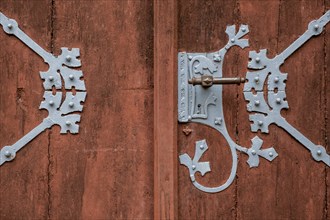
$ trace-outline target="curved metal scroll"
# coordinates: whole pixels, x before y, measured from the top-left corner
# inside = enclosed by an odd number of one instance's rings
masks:
[[[248,81],[245,85],[244,92],[245,99],[250,103],[246,105],[249,112],[258,112],[258,113],[250,115],[250,119],[253,123],[251,127],[252,132],[256,132],[259,130],[264,133],[268,133],[268,126],[273,123],[287,131],[291,135],[306,148],[310,151],[313,158],[317,161],[322,161],[328,166],[330,166],[330,156],[326,151],[324,147],[313,143],[290,124],[285,119],[280,113],[282,109],[288,109],[289,107],[286,99],[285,86],[286,88],[287,73],[280,73],[280,67],[288,57],[292,54],[311,38],[314,36],[320,35],[324,27],[330,20],[330,9],[320,18],[309,23],[307,31],[302,35],[280,54],[271,59],[267,57],[267,50],[263,49],[258,53],[255,51],[251,51],[249,55],[251,60],[248,65],[248,69],[258,70],[256,71],[247,73],[247,77]],[[268,77],[267,83],[268,105],[264,97],[263,87],[267,77]],[[252,91],[253,88],[256,92],[255,95]]]
[[[87,94],[84,81],[82,80],[83,75],[82,71],[73,69],[81,66],[81,63],[79,59],[80,53],[78,48],[69,49],[67,48],[61,48],[61,55],[57,56],[47,52],[36,43],[19,28],[16,21],[8,18],[0,12],[0,23],[7,34],[14,35],[37,54],[44,59],[45,63],[49,64],[49,69],[45,72],[40,72],[40,76],[44,81],[43,86],[46,91],[44,93],[44,99],[41,103],[39,109],[46,109],[49,113],[48,117],[43,120],[40,124],[11,146],[6,146],[1,149],[0,154],[0,165],[15,158],[17,152],[45,130],[52,127],[54,125],[59,125],[61,128],[61,133],[78,133],[79,129],[79,125],[75,123],[80,122],[80,115],[76,112],[82,112],[83,108],[82,104],[85,100]],[[54,95],[52,91],[54,87],[56,91]]]
[[[188,84],[188,80],[203,75],[211,75],[214,77],[222,77],[222,72],[223,60],[228,50],[233,46],[237,46],[244,48],[248,46],[248,39],[240,39],[249,32],[247,25],[241,25],[239,30],[236,34],[235,25],[227,27],[226,32],[229,38],[227,45],[219,51],[211,53],[188,53],[182,52],[178,54],[178,120],[183,123],[190,122],[195,122],[211,126],[223,135],[229,145],[232,157],[232,166],[230,175],[225,183],[217,187],[206,187],[197,182],[195,178],[195,173],[199,172],[203,175],[211,170],[208,162],[198,162],[208,147],[205,140],[197,141],[195,153],[193,160],[187,153],[180,156],[180,163],[186,166],[189,170],[191,180],[195,187],[205,192],[214,193],[219,192],[229,187],[235,177],[238,163],[236,150],[246,153],[249,157],[247,162],[251,168],[259,166],[259,156],[271,161],[278,155],[274,148],[261,149],[263,141],[256,136],[252,140],[252,148],[242,147],[235,143],[228,133],[224,119],[222,103],[222,85],[214,85],[206,89],[201,86],[193,86]]]

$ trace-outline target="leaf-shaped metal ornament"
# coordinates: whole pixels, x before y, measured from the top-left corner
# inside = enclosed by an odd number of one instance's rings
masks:
[[[74,68],[81,67],[80,52],[78,48],[74,48],[70,49],[66,48],[61,48],[62,53],[58,57],[46,51],[36,43],[19,28],[16,21],[8,18],[0,12],[0,23],[7,34],[16,36],[19,39],[41,57],[42,57],[49,66],[48,70],[44,72],[40,72],[40,77],[44,80],[43,85],[45,90],[43,98],[44,98],[40,105],[40,109],[46,109],[49,114],[41,123],[11,146],[6,146],[1,149],[0,154],[0,165],[15,158],[16,153],[45,130],[52,127],[54,125],[59,125],[61,128],[61,133],[65,133],[69,132],[75,134],[79,132],[79,128],[80,116],[79,112],[82,112],[83,108],[82,104],[85,100],[87,94],[85,84],[82,78],[83,74],[81,70],[71,69]],[[52,87],[56,89],[55,95],[52,89]],[[63,87],[65,91],[61,91]]]

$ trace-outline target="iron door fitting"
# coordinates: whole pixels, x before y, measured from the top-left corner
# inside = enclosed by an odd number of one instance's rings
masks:
[[[85,100],[87,94],[83,78],[83,71],[72,68],[81,67],[80,52],[78,48],[69,49],[65,47],[61,48],[61,55],[56,56],[46,51],[36,43],[19,28],[16,21],[8,18],[0,12],[0,23],[7,34],[15,36],[38,55],[43,58],[45,63],[49,64],[49,69],[45,72],[40,72],[40,76],[44,82],[42,83],[45,90],[43,97],[44,99],[41,103],[39,109],[45,109],[48,111],[49,115],[37,126],[12,145],[3,147],[0,152],[0,166],[6,162],[11,161],[15,158],[17,152],[44,131],[54,125],[59,125],[61,128],[61,133],[65,133],[69,132],[75,134],[79,132],[79,124],[81,116],[77,112],[82,112],[83,108],[82,104]],[[55,88],[56,92],[53,94],[52,88]],[[61,91],[63,86],[65,91]]]
[[[229,39],[225,47],[218,51],[209,53],[192,53],[180,52],[178,55],[178,122],[183,123],[194,122],[210,126],[215,129],[224,136],[230,148],[232,160],[232,165],[231,172],[225,183],[217,187],[208,187],[198,183],[195,177],[195,172],[200,172],[202,176],[211,171],[210,162],[199,162],[202,156],[208,148],[206,140],[201,140],[196,142],[194,158],[192,158],[187,154],[179,155],[180,163],[188,168],[191,181],[195,187],[204,192],[213,193],[222,191],[229,187],[236,175],[238,161],[236,151],[237,150],[248,155],[247,162],[251,168],[259,166],[259,156],[269,161],[273,160],[279,155],[273,147],[262,149],[263,142],[257,135],[251,140],[252,144],[250,148],[238,145],[230,136],[227,130],[224,118],[223,111],[222,94],[223,84],[228,83],[245,83],[243,93],[245,98],[248,102],[247,107],[248,112],[258,112],[249,116],[249,120],[253,122],[251,126],[251,131],[256,132],[260,130],[265,133],[268,133],[268,126],[273,123],[284,129],[311,152],[313,158],[317,161],[321,161],[330,167],[330,157],[323,146],[317,145],[313,143],[285,120],[280,114],[281,109],[286,109],[289,107],[285,92],[285,82],[287,79],[287,74],[281,73],[279,68],[288,57],[312,37],[320,34],[325,26],[330,20],[330,11],[327,11],[322,17],[309,23],[307,31],[280,54],[270,60],[266,55],[266,50],[261,50],[258,54],[255,50],[248,53],[251,60],[248,64],[248,68],[256,71],[246,73],[246,80],[243,78],[222,78],[223,74],[222,70],[223,60],[228,50],[233,46],[240,46],[242,49],[248,46],[248,39],[241,39],[249,32],[248,25],[241,25],[237,33],[234,25],[227,26],[226,33]],[[263,89],[267,78],[268,102],[264,99]],[[256,95],[251,91],[256,90]]]

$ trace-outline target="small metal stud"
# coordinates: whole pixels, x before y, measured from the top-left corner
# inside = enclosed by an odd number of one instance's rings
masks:
[[[200,149],[203,150],[204,149],[204,145],[200,145]]]
[[[281,103],[281,99],[280,98],[276,98],[276,103],[279,104]]]
[[[194,182],[196,181],[194,175],[190,175],[191,181]]]
[[[12,156],[10,155],[12,155],[10,151],[8,151],[8,150],[4,152],[4,156],[8,158]]]
[[[256,155],[256,151],[254,150],[251,151],[252,155]]]
[[[260,58],[259,57],[255,57],[257,58],[255,59],[258,64],[260,62]]]
[[[261,126],[263,125],[263,121],[258,121],[258,125]]]
[[[318,30],[319,29],[319,25],[317,24],[315,24],[314,27],[315,30]]]
[[[196,168],[196,166],[194,165],[192,165],[192,169],[195,170]]]
[[[190,116],[188,116],[188,121],[191,121],[192,119],[192,117]]]
[[[71,80],[75,79],[74,78],[74,77],[71,73],[69,76],[70,81]]]
[[[277,77],[275,77],[274,80],[275,83],[278,83],[279,82],[279,78]]]
[[[254,80],[257,84],[259,81],[259,77],[258,76],[254,78]]]
[[[69,107],[72,108],[74,107],[74,102],[69,102]]]
[[[273,153],[271,152],[269,152],[269,157],[273,157]]]
[[[258,100],[257,100],[254,102],[255,106],[259,106],[260,105],[260,101]]]
[[[71,122],[70,121],[66,121],[66,125],[69,126],[71,125]]]
[[[192,60],[193,57],[190,55],[188,57],[189,60]]]
[[[8,29],[12,29],[13,27],[14,26],[10,23],[7,25]]]
[[[232,37],[231,42],[234,43],[235,41],[234,37],[233,39]]]
[[[246,32],[246,28],[244,27],[241,28],[242,32]]]
[[[71,57],[69,54],[67,57],[66,55],[66,61],[69,62],[70,62],[72,58]]]
[[[317,150],[317,155],[320,156],[322,155],[322,151],[321,150]]]
[[[52,100],[50,100],[49,103],[50,106],[53,106],[54,105],[54,101]]]
[[[222,118],[220,117],[215,118],[215,122],[214,120],[215,125],[221,125],[222,123]]]
[[[50,76],[48,77],[49,81],[53,81],[54,79],[54,77],[52,76]]]

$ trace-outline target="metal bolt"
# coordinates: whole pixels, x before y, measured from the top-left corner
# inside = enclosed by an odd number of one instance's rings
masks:
[[[200,149],[203,150],[204,149],[204,145],[200,145]]]
[[[277,77],[275,77],[274,80],[275,83],[278,83],[279,82],[279,78]]]
[[[66,61],[69,62],[70,62],[72,58],[71,57],[69,54],[67,57],[66,55]]]
[[[251,151],[252,155],[256,155],[256,151],[254,150]]]
[[[281,99],[280,98],[276,98],[276,103],[279,104],[281,103]]]
[[[71,125],[71,122],[70,121],[66,121],[66,125],[69,126]]]
[[[53,106],[54,105],[54,101],[52,100],[50,100],[49,103],[50,106]]]
[[[322,151],[321,150],[317,150],[317,155],[320,156],[322,155]]]
[[[75,79],[74,78],[74,77],[71,73],[69,76],[70,81],[71,80]]]
[[[273,157],[273,153],[271,152],[269,152],[269,157]]]
[[[72,108],[74,107],[74,102],[69,102],[69,107]]]
[[[12,155],[10,151],[8,151],[8,150],[4,152],[4,156],[8,158],[12,156],[10,155]]]
[[[214,122],[216,125],[221,125],[222,123],[222,118],[218,117],[220,118],[216,118]]]
[[[196,168],[196,166],[194,165],[192,165],[192,169],[195,170]]]
[[[218,54],[214,54],[213,59],[214,61],[219,62],[221,61],[221,56]]]
[[[241,28],[242,32],[246,32],[246,28],[244,27]]]
[[[314,27],[315,30],[318,30],[319,29],[319,25],[317,24],[315,24]]]
[[[191,55],[187,57],[189,58],[187,59],[192,60],[193,57]]]
[[[188,121],[191,121],[192,119],[192,117],[190,116],[188,116]]]
[[[258,121],[258,125],[261,126],[263,125],[263,121]]]
[[[12,29],[13,27],[14,26],[10,23],[7,25],[8,29]]]
[[[194,182],[196,181],[194,175],[190,175],[191,181]]]
[[[255,59],[258,64],[260,62],[260,58],[259,57],[255,57],[257,58]]]
[[[259,106],[260,105],[260,101],[258,100],[257,100],[254,102],[255,106]]]
[[[235,41],[234,37],[233,39],[232,37],[231,42],[234,43]]]
[[[259,81],[259,77],[258,76],[254,78],[254,80],[257,84]]]
[[[49,76],[49,81],[53,81],[54,79],[54,77],[53,76]]]

